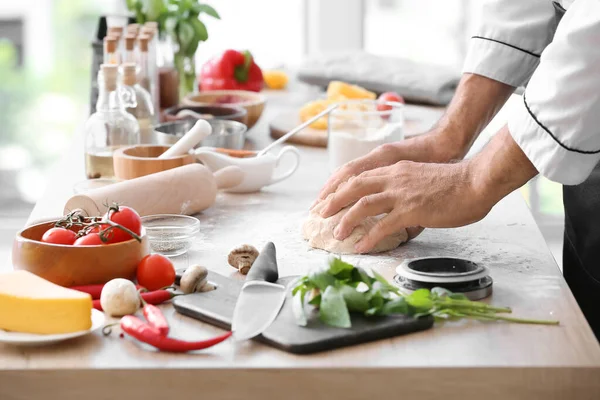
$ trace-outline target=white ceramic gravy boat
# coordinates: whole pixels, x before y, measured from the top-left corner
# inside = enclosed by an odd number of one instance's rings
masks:
[[[244,173],[244,178],[240,184],[224,191],[238,193],[249,193],[259,191],[262,187],[274,184],[288,178],[297,170],[300,160],[300,154],[297,148],[290,146],[284,146],[277,156],[270,153],[257,157],[243,158],[233,157],[206,149],[199,148],[195,150],[196,157],[207,167],[214,173],[219,170],[228,166],[234,165],[240,167]],[[276,175],[274,173],[285,153],[293,155],[295,160],[293,166],[286,171]]]

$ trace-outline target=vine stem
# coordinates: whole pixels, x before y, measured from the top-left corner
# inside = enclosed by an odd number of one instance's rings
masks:
[[[95,226],[109,225],[109,227],[99,232],[101,238],[110,230],[115,228],[123,230],[139,242],[143,241],[141,237],[129,229],[119,224],[114,222],[109,219],[105,220],[99,220],[95,217],[87,217],[92,222],[85,222],[86,218],[81,216],[77,211],[73,211],[68,214],[61,220],[56,222],[54,226],[61,226],[65,225],[66,227],[75,226],[80,226],[84,228]],[[111,207],[110,209],[115,210]]]

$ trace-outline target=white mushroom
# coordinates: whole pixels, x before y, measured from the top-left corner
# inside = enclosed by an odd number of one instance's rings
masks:
[[[180,288],[183,292],[187,294],[197,292],[204,292],[212,290],[215,288],[213,285],[208,282],[208,271],[205,267],[198,265],[194,265],[186,269],[180,280]]]
[[[228,262],[231,266],[235,268],[244,275],[248,273],[252,265],[258,256],[259,254],[258,250],[252,245],[245,244],[235,248],[229,253],[228,258]]]
[[[140,304],[140,297],[135,285],[130,280],[119,278],[107,282],[101,291],[100,301],[103,311],[110,316],[117,317],[133,314],[138,311]]]

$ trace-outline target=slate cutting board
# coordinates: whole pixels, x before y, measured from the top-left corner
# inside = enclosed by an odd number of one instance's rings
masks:
[[[361,315],[352,315],[352,329],[337,328],[325,325],[319,321],[315,313],[309,316],[307,326],[303,327],[296,324],[292,309],[292,300],[288,289],[288,296],[277,318],[265,332],[255,339],[263,343],[291,353],[304,354],[319,352],[396,336],[428,329],[433,326],[433,317],[426,317],[417,319],[401,315],[385,317],[367,318]],[[235,303],[243,285],[243,281],[233,280],[216,273],[209,271],[208,280],[217,285],[217,289],[209,292],[180,296],[173,299],[174,308],[180,313],[225,329],[230,329]],[[276,282],[287,287],[296,277],[283,277]]]

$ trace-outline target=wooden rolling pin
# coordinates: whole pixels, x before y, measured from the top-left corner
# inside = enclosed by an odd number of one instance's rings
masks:
[[[104,214],[107,209],[106,205],[116,203],[134,208],[142,216],[160,214],[179,214],[192,215],[208,208],[214,204],[218,189],[225,189],[240,184],[244,176],[243,171],[238,167],[226,167],[214,174],[201,164],[190,164],[179,167],[129,180],[87,191],[83,194],[75,195],[68,200],[64,209],[64,214],[80,208],[86,216],[99,216]]]

